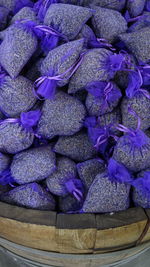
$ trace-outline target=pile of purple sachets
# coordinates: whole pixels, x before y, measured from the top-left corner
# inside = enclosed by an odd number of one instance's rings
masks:
[[[4,0],[0,0],[0,200],[7,203],[33,209],[46,210],[52,210],[62,213],[105,213],[121,211],[136,206],[150,209],[150,37],[150,0]]]

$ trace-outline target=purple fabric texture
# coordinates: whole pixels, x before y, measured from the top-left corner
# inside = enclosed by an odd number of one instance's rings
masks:
[[[106,213],[123,211],[133,206],[139,206],[143,208],[150,208],[150,37],[150,0],[26,0],[0,0],[0,200],[10,204],[26,208],[51,211],[70,214],[79,213]]]
[[[109,161],[108,168],[109,178],[112,182],[127,183],[127,184],[131,183],[132,180],[131,175],[127,169],[123,164],[121,164],[113,159],[112,157]]]
[[[65,184],[67,191],[71,194],[79,201],[80,201],[84,198],[83,197],[84,188],[81,180],[77,179],[72,178],[74,179],[69,179]]]
[[[142,196],[146,198],[150,199],[150,172],[146,171],[148,172],[145,172],[143,177],[140,178],[140,177],[136,179],[132,182],[132,186],[136,188],[137,190],[142,192]]]
[[[42,23],[45,17],[46,12],[50,5],[58,2],[56,1],[58,0],[38,0],[34,5],[34,10],[36,11],[38,19],[39,19]]]
[[[15,14],[21,9],[24,7],[28,6],[29,7],[33,7],[33,2],[30,0],[18,0],[20,1],[16,1],[16,5],[14,10],[14,14]]]

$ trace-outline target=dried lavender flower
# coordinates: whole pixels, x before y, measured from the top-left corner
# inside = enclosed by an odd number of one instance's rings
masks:
[[[8,19],[9,11],[6,7],[0,6],[0,31],[4,30],[7,24]]]
[[[98,7],[95,7],[95,11],[96,11],[92,19],[92,24],[97,37],[99,38],[103,38],[111,42],[113,42],[117,40],[119,34],[126,32],[127,28],[127,23],[123,16],[118,11],[110,9]]]
[[[44,24],[51,26],[56,30],[63,34],[63,35],[67,37],[67,39],[72,40],[75,38],[82,28],[85,23],[89,20],[92,15],[92,10],[90,9],[68,4],[63,4],[60,3],[56,4],[51,4],[47,11],[44,20]]]
[[[8,168],[11,161],[10,157],[6,154],[0,153],[0,174],[6,169]]]
[[[89,50],[87,54],[84,55],[83,61],[82,63],[77,70],[70,80],[68,92],[70,93],[74,93],[85,88],[86,87],[88,83],[95,81],[105,81],[109,80],[112,75],[113,77],[113,75],[110,69],[109,71],[110,64],[108,64],[108,60],[111,55],[114,55],[109,51],[105,49],[99,48],[101,49],[93,49]]]
[[[134,110],[141,120],[141,129],[144,130],[148,129],[150,126],[150,116],[149,112],[150,108],[150,99],[145,96],[142,92],[137,92],[134,97],[130,98],[126,97],[124,97],[121,103],[122,122],[124,126],[131,128],[136,129],[137,125],[137,118],[132,114],[128,112],[128,107],[129,107]]]
[[[32,145],[34,139],[34,135],[32,132],[28,132],[18,123],[11,123],[7,122],[9,123],[5,123],[5,125],[1,124],[0,127],[0,151],[8,153],[13,154],[17,153],[28,148]]]
[[[79,162],[94,158],[97,154],[97,153],[89,139],[87,133],[83,131],[81,131],[71,136],[60,136],[55,146],[54,145],[54,150],[55,152],[65,156],[69,157],[74,160]]]
[[[54,197],[39,185],[40,184],[34,183],[30,183],[25,185],[19,186],[13,189],[8,192],[4,193],[0,195],[1,201],[3,201],[14,205],[21,206],[28,208],[42,210],[54,210],[55,208],[55,201]]]
[[[33,83],[29,80],[26,78],[22,76],[18,76],[16,79],[12,79],[12,78],[6,75],[1,81],[0,79],[0,108],[7,117],[16,117],[20,116],[20,113],[24,111],[24,112],[28,111],[33,107],[36,102],[36,98],[33,94]]]
[[[86,191],[88,191],[90,187],[96,176],[105,170],[105,166],[104,161],[98,158],[94,158],[96,159],[91,159],[77,164],[77,170],[80,178],[85,186]]]
[[[30,7],[26,7],[28,6],[24,7],[12,17],[10,24],[11,24],[17,21],[27,19],[25,20],[38,21],[36,17],[35,11]]]
[[[83,45],[84,41],[83,39],[79,39],[81,40],[77,40],[63,44],[50,51],[46,57],[43,61],[40,68],[42,76],[43,75],[51,75],[49,76],[55,75],[59,75],[66,72],[78,59],[82,50]],[[66,73],[66,79],[61,80],[63,81],[58,81],[57,84],[59,86],[63,86],[67,84],[68,83],[68,79],[67,78],[69,73]]]
[[[37,133],[49,139],[53,138],[54,136],[61,135],[72,135],[79,131],[83,126],[83,121],[86,115],[86,112],[83,104],[77,99],[71,96],[70,96],[63,92],[58,92],[53,100],[46,100],[43,105],[42,111],[42,115],[38,125]]]
[[[139,173],[138,172],[137,178],[133,181],[132,185],[133,187],[132,198],[135,205],[135,206],[139,206],[145,208],[145,209],[149,209],[150,207],[150,173],[150,169],[147,169],[143,171]]]
[[[110,182],[109,175],[107,171],[104,172],[99,174],[98,174],[94,180],[89,190],[82,209],[84,213],[102,213],[115,212],[128,209],[129,207],[129,199],[130,185],[127,185],[123,183]]]
[[[19,23],[15,25],[6,33],[5,37],[0,46],[0,63],[4,69],[8,72],[12,79],[13,78],[17,77],[23,68],[36,50],[37,48],[37,39],[35,35],[30,31],[26,30],[23,26],[23,24],[21,25],[20,26]]]
[[[66,182],[73,177],[75,178],[77,175],[76,165],[73,161],[66,157],[58,157],[56,163],[57,168],[56,168],[55,172],[54,172],[46,179],[46,183],[49,190],[52,193],[59,196],[63,196],[63,197],[69,194],[65,185]]]
[[[13,159],[10,169],[11,171],[11,175],[18,184],[24,184],[36,181],[40,181],[46,178],[55,171],[56,167],[56,163],[55,154],[56,153],[52,152],[51,146],[47,145],[49,146],[43,146],[36,148],[32,148],[25,151],[19,153],[14,156]]]
[[[149,37],[150,33],[150,27],[145,27],[135,32],[129,33],[124,33],[118,36],[124,42],[128,49],[129,49],[139,62],[146,62],[149,60],[150,48],[150,41]]]
[[[135,17],[139,15],[143,12],[146,1],[147,0],[128,0],[127,3],[127,10],[128,10],[131,17]]]
[[[100,82],[96,81],[89,84],[88,84],[86,88],[89,93],[87,96],[85,104],[86,104],[86,107],[90,116],[100,116],[112,111],[118,104],[122,96],[120,89],[114,84],[116,83],[108,82],[110,83],[104,82]]]

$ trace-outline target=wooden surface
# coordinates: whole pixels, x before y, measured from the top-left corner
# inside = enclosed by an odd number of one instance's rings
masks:
[[[145,212],[142,208],[133,208],[123,212],[119,212],[113,215],[108,214],[104,215],[86,214],[72,214],[66,215],[53,212],[45,211],[31,210],[10,205],[0,202],[0,237],[18,244],[35,249],[47,251],[63,253],[84,254],[90,253],[94,254],[115,251],[126,248],[134,247],[137,241],[140,237],[147,223],[150,213],[149,209]],[[150,240],[150,229],[148,229],[147,233],[141,243],[144,243]]]

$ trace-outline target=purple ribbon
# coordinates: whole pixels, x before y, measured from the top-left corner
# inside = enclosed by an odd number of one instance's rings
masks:
[[[47,51],[49,52],[52,49],[56,47],[59,40],[59,38],[61,38],[67,42],[68,42],[68,38],[64,35],[59,32],[51,27],[46,25],[37,25],[36,22],[25,19],[20,20],[14,22],[20,25],[26,30],[30,31],[35,34],[37,38],[41,41],[41,47],[44,52]]]
[[[107,40],[103,38],[96,38],[96,39],[99,43],[102,48],[108,48],[113,52],[117,51],[116,50],[116,48],[115,48],[110,44],[109,44]]]
[[[38,122],[40,118],[41,114],[40,110],[35,110],[37,111],[33,111],[25,112],[21,113],[21,114],[20,118],[10,118],[3,120],[0,121],[0,125],[4,125],[4,126],[8,123],[20,123],[23,127],[24,128],[27,130],[31,130],[32,128],[32,127],[36,126],[36,125]]]
[[[36,12],[39,19],[39,20],[43,22],[44,18],[46,14],[46,12],[49,7],[52,3],[57,3],[57,0],[38,0],[36,4],[35,2],[34,9]]]
[[[42,25],[38,25],[33,28],[36,29],[37,29],[43,32],[47,35],[51,35],[49,34],[60,37],[66,40],[67,42],[68,40],[68,38],[51,27],[50,26]]]
[[[93,146],[97,149],[99,149],[100,146],[106,142],[107,142],[109,137],[113,137],[115,141],[117,141],[119,137],[116,136],[110,132],[111,125],[108,126],[110,127],[104,127],[104,133],[100,135],[97,139],[96,144]]]
[[[83,185],[81,181],[81,180],[73,178],[74,179],[69,179],[65,184],[67,191],[75,197],[79,202],[82,201],[83,197]]]
[[[0,175],[0,185],[3,185],[4,186],[9,184],[10,186],[15,187],[12,183],[15,183],[15,179],[12,177],[10,169],[7,169],[3,171]]]
[[[137,127],[135,131],[130,129],[125,126],[121,124],[119,124],[116,126],[116,130],[117,129],[122,132],[130,134],[133,136],[136,136],[136,132],[140,130],[141,124],[141,120],[139,116],[137,115],[135,111],[130,108],[132,107],[128,107],[128,112],[139,120],[138,121]]]
[[[75,73],[78,68],[82,63],[83,59],[83,57],[85,53],[82,53],[77,61],[63,73],[58,75],[50,76],[42,76],[35,81],[34,84],[33,90],[36,97],[41,100],[46,99],[53,99],[55,94],[57,83],[57,81],[62,81],[66,79],[70,79],[73,74]],[[71,72],[67,77],[65,76],[70,72]],[[40,95],[44,98],[42,98],[38,95]]]
[[[113,88],[113,84],[110,82],[108,82],[108,83],[104,89],[104,92],[105,104],[109,105],[108,104],[108,98],[109,94],[112,90]]]

